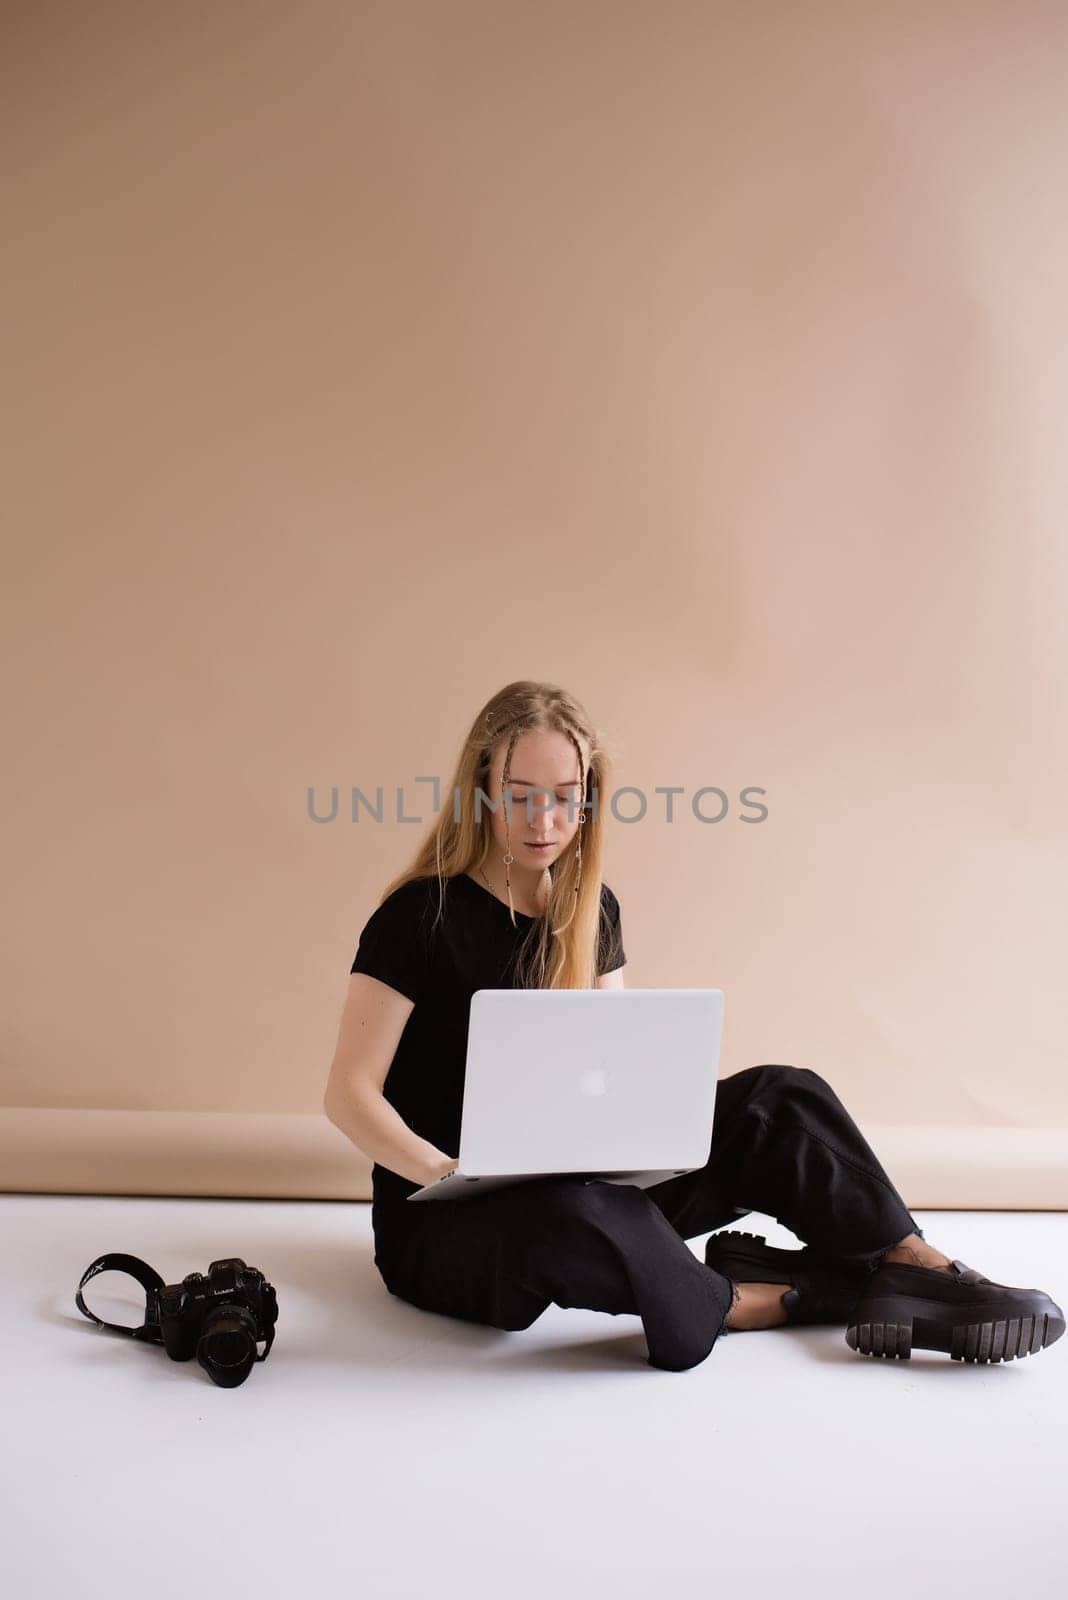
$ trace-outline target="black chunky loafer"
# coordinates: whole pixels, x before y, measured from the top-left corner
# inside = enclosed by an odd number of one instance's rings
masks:
[[[845,1336],[847,1344],[860,1354],[909,1360],[913,1348],[941,1351],[956,1360],[980,1363],[1006,1361],[1036,1353],[1059,1339],[1066,1329],[1063,1310],[1040,1289],[1011,1287],[995,1283],[956,1258],[948,1270],[884,1261],[878,1266],[851,1312]]]
[[[854,1306],[873,1274],[869,1265],[815,1259],[809,1248],[785,1249],[768,1246],[764,1236],[728,1230],[710,1236],[705,1245],[705,1263],[734,1282],[788,1283],[792,1286],[782,1297],[787,1324],[832,1324],[843,1327],[850,1319]]]

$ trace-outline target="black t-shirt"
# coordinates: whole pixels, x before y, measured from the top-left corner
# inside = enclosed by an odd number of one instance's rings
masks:
[[[517,963],[528,939],[538,937],[534,919],[516,910],[517,927],[513,929],[507,904],[464,872],[444,880],[441,920],[435,923],[440,895],[437,875],[405,882],[374,910],[362,931],[350,972],[365,972],[414,1001],[384,1085],[384,1096],[416,1133],[450,1156],[458,1156],[470,1002],[476,989],[518,987]],[[375,1163],[372,1170],[374,1224],[392,1219],[401,1223],[421,1208],[405,1203],[419,1185]],[[602,883],[598,975],[625,965],[619,902],[608,885]]]

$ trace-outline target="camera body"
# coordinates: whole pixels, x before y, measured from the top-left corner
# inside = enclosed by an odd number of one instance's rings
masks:
[[[195,1355],[215,1382],[227,1387],[241,1383],[257,1358],[256,1343],[265,1339],[269,1351],[278,1314],[276,1292],[260,1271],[236,1257],[211,1261],[206,1275],[197,1271],[186,1275],[180,1283],[158,1287],[148,1293],[148,1323],[156,1322],[165,1351],[173,1360],[186,1361]]]

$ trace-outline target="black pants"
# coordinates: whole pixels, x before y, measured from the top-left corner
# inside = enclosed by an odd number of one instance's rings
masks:
[[[685,1240],[714,1230],[753,1210],[775,1217],[823,1258],[862,1261],[873,1270],[884,1253],[919,1228],[878,1160],[829,1083],[808,1068],[760,1064],[718,1082],[709,1156],[703,1167],[646,1189],[571,1176],[540,1179],[467,1197],[408,1205],[404,1218],[388,1211],[375,1214],[376,1263],[389,1291],[419,1308],[507,1330],[526,1329],[551,1305],[640,1315],[651,1366],[684,1370],[706,1359],[722,1329],[731,1298],[729,1280],[697,1258]]]

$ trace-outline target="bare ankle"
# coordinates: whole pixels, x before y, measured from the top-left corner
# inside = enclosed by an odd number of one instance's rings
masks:
[[[789,1283],[775,1284],[761,1282],[753,1283],[734,1283],[732,1279],[733,1290],[732,1303],[724,1320],[727,1328],[736,1331],[752,1331],[781,1325],[786,1322],[786,1311],[781,1298],[791,1287]]]

